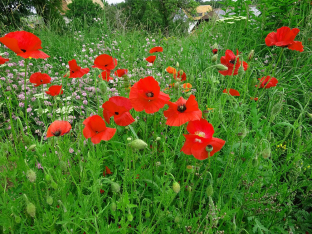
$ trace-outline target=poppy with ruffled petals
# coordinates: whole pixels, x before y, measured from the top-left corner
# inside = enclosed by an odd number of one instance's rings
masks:
[[[105,167],[105,171],[103,171],[103,175],[104,177],[109,174],[112,174],[111,170],[106,166]]]
[[[237,54],[235,57],[235,54],[230,50],[226,50],[225,55],[226,56],[222,56],[220,60],[222,64],[229,68],[228,69],[228,70],[223,71],[219,71],[219,73],[225,76],[228,75],[238,75],[238,71],[241,65],[241,63],[238,56],[239,52],[237,50]],[[245,62],[242,63],[245,72],[246,71],[248,67],[248,64]],[[235,68],[234,66],[235,64]],[[234,73],[233,71],[234,69]]]
[[[30,77],[30,82],[35,84],[34,88],[35,87],[37,87],[41,85],[51,83],[51,77],[47,74],[39,72],[35,72],[37,73],[33,73]]]
[[[273,45],[281,47],[287,47],[292,50],[297,50],[295,51],[303,52],[304,51],[303,47],[302,42],[296,41],[294,41],[295,37],[296,37],[300,30],[297,28],[290,29],[289,27],[285,26],[278,29],[277,28],[277,32],[273,32],[269,33],[265,39],[265,42],[267,46],[273,46]]]
[[[56,120],[48,127],[47,134],[47,138],[54,136],[58,137],[68,133],[71,129],[72,128],[70,123],[68,121],[64,121]]]
[[[115,71],[114,75],[120,77],[121,77],[128,74],[128,69],[119,69]]]
[[[81,68],[81,67],[77,65],[77,63],[75,59],[72,60],[68,62],[70,71],[69,78],[80,78],[84,75],[88,73],[90,69],[88,68]]]
[[[54,85],[48,88],[50,89],[47,91],[46,92],[47,94],[51,96],[55,96],[63,94],[62,85],[58,86],[60,85]]]
[[[154,63],[155,59],[156,61],[156,56],[154,55],[147,57],[146,60],[147,61],[150,63]]]
[[[7,46],[10,49],[18,55],[16,56],[20,56],[26,59],[30,58],[39,59],[37,58],[45,59],[49,57],[48,55],[38,49],[42,49],[41,45],[41,41],[38,37],[33,34],[29,32],[23,31],[17,31],[15,32],[11,32],[0,38],[0,42]]]
[[[86,126],[83,130],[83,134],[86,139],[91,138],[91,142],[94,144],[98,144],[99,143],[103,140],[103,141],[107,141],[111,139],[114,135],[116,131],[116,129],[106,127],[105,121],[98,115],[94,115],[89,117],[82,122]]]
[[[187,101],[182,97],[179,98],[177,102],[168,102],[169,109],[165,111],[164,110],[164,115],[167,119],[166,124],[170,126],[180,126],[185,123],[189,121],[199,120],[202,116],[202,111],[198,109],[198,104],[196,100],[194,95],[190,95],[190,96]]]
[[[110,75],[110,70],[104,70],[104,71],[100,73],[102,74],[97,77],[101,78],[106,81],[113,80],[112,76],[111,78]]]
[[[6,59],[1,56],[0,57],[0,65],[4,64],[6,62],[10,60],[8,59]]]
[[[227,93],[231,95],[232,96],[240,96],[240,94],[237,90],[233,89],[225,89],[224,88],[223,93]]]
[[[204,119],[194,121],[190,121],[187,126],[187,131],[190,133],[183,136],[187,139],[181,149],[181,151],[188,155],[192,155],[199,160],[203,160],[208,158],[208,156],[213,156],[217,152],[221,150],[225,143],[225,141],[221,139],[213,137],[214,129],[212,125],[208,121]]]
[[[151,54],[157,52],[163,52],[163,48],[161,47],[155,47],[153,48],[149,51]]]
[[[219,53],[218,52],[218,49],[212,49],[212,53],[215,54]]]
[[[258,88],[262,88],[269,89],[267,88],[275,87],[277,85],[278,81],[276,78],[268,76],[260,78],[257,79],[260,80],[261,84],[260,82],[260,87]],[[257,85],[256,86],[257,88]]]
[[[102,105],[103,109],[103,116],[107,123],[110,123],[110,119],[113,115],[114,116],[114,120],[117,125],[122,126],[126,126],[134,122],[135,121],[134,119],[129,112],[132,108],[131,101],[127,98],[119,96],[115,96],[108,99],[110,100],[106,102]]]
[[[134,84],[130,91],[129,98],[134,109],[139,112],[145,110],[145,112],[149,114],[157,112],[159,109],[164,107],[164,106],[170,98],[169,95],[164,93],[160,91],[160,87],[158,83],[151,75],[140,80]]]
[[[180,81],[185,81],[186,79],[186,73],[184,71],[180,70],[178,73],[177,79],[174,75],[174,79],[179,80],[180,78]]]
[[[116,59],[111,56],[106,54],[102,54],[95,58],[93,68],[98,68],[102,70],[112,70],[116,67],[118,63],[117,64],[117,59]]]
[[[188,83],[184,83],[183,86],[185,92],[191,91],[189,90],[192,88],[192,84]]]
[[[166,68],[166,71],[169,73],[174,75],[175,76],[177,72],[176,69],[170,66]]]

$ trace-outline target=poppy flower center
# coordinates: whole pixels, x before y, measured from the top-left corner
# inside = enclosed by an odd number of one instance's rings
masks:
[[[21,49],[21,52],[22,50],[25,54],[26,50],[25,49]]]
[[[150,92],[146,93],[146,96],[150,98],[150,97],[154,97],[154,96],[153,92]]]
[[[55,136],[60,136],[61,132],[60,130],[56,131],[52,134]]]
[[[235,64],[235,59],[233,59],[229,61],[231,64]]]
[[[73,69],[71,72],[72,73],[74,73]]]
[[[200,137],[205,137],[205,133],[204,132],[196,131],[195,134],[196,135]]]
[[[41,82],[43,82],[42,78],[40,81]]]
[[[178,106],[177,110],[182,113],[186,110],[186,108],[185,104]]]
[[[119,115],[119,112],[115,112],[115,115]]]

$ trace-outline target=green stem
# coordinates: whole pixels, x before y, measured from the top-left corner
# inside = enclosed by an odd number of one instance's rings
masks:
[[[27,85],[26,87],[27,79],[27,71],[28,63],[28,59],[25,59],[25,70],[24,83],[24,87],[25,103],[25,121],[27,128],[28,132],[29,130],[29,129],[27,117],[27,100],[28,100],[26,95],[28,94],[26,94],[27,88],[26,90]]]

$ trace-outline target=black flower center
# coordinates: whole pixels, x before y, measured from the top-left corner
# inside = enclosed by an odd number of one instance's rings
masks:
[[[72,70],[71,73],[72,73],[76,72]]]
[[[119,115],[119,112],[115,112],[115,115]]]
[[[231,64],[235,64],[235,59],[233,59],[229,61]]]
[[[178,106],[177,110],[182,113],[186,110],[186,108],[185,104]]]
[[[43,81],[41,78],[40,82],[42,83]]]
[[[61,131],[59,130],[57,131],[56,131],[52,134],[55,136],[60,136],[61,135]]]
[[[21,52],[22,50],[25,54],[26,50],[25,49],[21,49]]]
[[[146,93],[146,96],[150,98],[150,97],[154,97],[154,96],[153,92],[150,92]]]

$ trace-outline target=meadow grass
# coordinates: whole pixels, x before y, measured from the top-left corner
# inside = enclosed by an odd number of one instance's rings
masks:
[[[51,57],[46,60],[30,58],[27,69],[27,93],[25,97],[23,88],[25,72],[25,61],[1,45],[0,53],[8,52],[11,61],[1,66],[0,124],[1,194],[0,224],[2,233],[305,233],[312,230],[312,186],[311,153],[312,149],[311,124],[312,75],[311,70],[312,61],[309,28],[302,28],[296,39],[304,44],[304,52],[293,51],[286,48],[265,46],[263,32],[247,21],[242,20],[229,24],[217,24],[213,23],[202,25],[190,36],[173,36],[168,38],[139,30],[119,31],[103,27],[99,25],[82,29],[69,28],[65,34],[58,34],[47,28],[37,29],[32,32],[42,40],[43,51]],[[161,90],[169,94],[173,103],[182,95],[186,100],[190,93],[195,95],[200,108],[214,128],[214,136],[226,141],[224,147],[212,157],[202,161],[180,151],[185,139],[182,134],[187,134],[186,125],[175,127],[166,126],[163,112],[167,107],[153,114],[131,110],[131,114],[137,120],[129,127],[117,126],[113,120],[107,125],[118,130],[111,140],[95,144],[84,138],[82,122],[92,114],[102,115],[102,104],[112,96],[129,96],[129,82],[114,76],[114,81],[109,83],[97,78],[101,71],[92,67],[95,57],[101,54],[108,54],[118,59],[118,68],[125,68],[129,70],[128,78],[131,85],[143,77],[152,76],[160,82]],[[215,67],[227,49],[241,52],[240,59],[248,63],[248,70],[235,76],[221,76]],[[28,77],[39,70],[52,76],[52,84],[63,85],[64,93],[56,97],[49,96],[44,93],[50,85],[34,88]],[[70,133],[60,137],[45,138],[48,125],[58,119],[68,120],[72,126]],[[165,69],[169,66],[184,70],[187,76],[186,82],[192,84],[191,91],[186,91],[179,85],[169,88],[169,84],[178,83]],[[90,73],[79,79],[71,79],[62,77],[68,72],[68,61],[76,59],[79,66],[90,68]],[[278,78],[278,86],[267,89],[257,89],[260,78],[268,75]],[[150,67],[145,60],[153,46],[163,46],[164,52],[158,53],[155,63]],[[128,144],[137,137],[146,142],[148,147],[137,151]],[[226,88],[239,90],[240,96],[236,97],[221,93]],[[219,48],[217,62],[212,62],[212,47],[216,42]],[[250,61],[247,56],[252,49],[256,52]],[[25,112],[25,98],[28,102],[27,122]],[[108,174],[107,166],[113,174]]]

